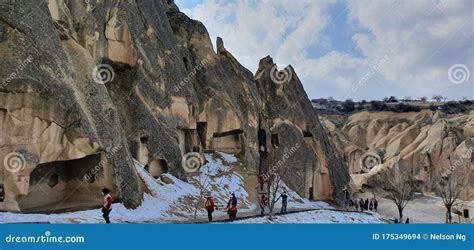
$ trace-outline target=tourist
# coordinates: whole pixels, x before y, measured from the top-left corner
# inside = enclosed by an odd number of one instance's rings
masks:
[[[205,205],[205,209],[207,210],[209,222],[212,222],[212,213],[214,212],[215,204],[211,195],[209,195],[206,200]]]
[[[282,198],[282,202],[281,213],[286,213],[287,211],[287,205],[288,195],[286,190],[279,196]]]
[[[362,213],[364,210],[364,200],[361,198],[360,197],[359,204],[361,211]]]
[[[264,183],[265,181],[263,175],[259,175],[258,177],[258,181],[260,189],[260,191],[263,191]]]
[[[378,204],[377,198],[376,200],[374,197],[374,208],[375,212],[377,212]]]
[[[373,205],[373,201],[370,201],[369,206],[369,210],[372,211],[374,207]]]
[[[409,224],[410,222],[408,217],[405,222],[405,224]]]
[[[264,193],[261,197],[259,204],[261,209],[261,214],[259,215],[263,216],[265,211],[265,207],[267,206],[267,199]]]
[[[233,193],[231,193],[229,200],[227,204],[227,211],[230,220],[234,220],[236,218],[237,210],[237,198],[235,194]]]
[[[107,188],[103,188],[105,189],[102,189],[103,197],[103,205],[102,209],[103,217],[108,225],[110,223],[109,216],[110,213],[112,209],[112,204],[113,200],[111,194],[110,196],[109,191]]]
[[[3,202],[5,197],[5,194],[3,186],[0,186],[0,202]]]
[[[356,211],[358,211],[359,207],[359,202],[358,204],[357,200],[354,201]]]
[[[364,204],[364,210],[366,210],[367,211],[369,207],[369,201],[367,197]]]
[[[266,157],[266,147],[263,145],[261,145],[260,148],[260,155],[264,160]]]

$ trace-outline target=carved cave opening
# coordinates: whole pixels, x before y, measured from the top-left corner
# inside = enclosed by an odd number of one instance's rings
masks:
[[[145,166],[145,170],[146,170],[156,179],[158,179],[162,174],[170,172],[169,171],[169,167],[167,162],[163,159],[157,159],[152,161]]]
[[[197,125],[197,131],[199,139],[204,150],[205,149],[207,148],[206,141],[207,126],[207,122],[198,122]]]
[[[31,172],[29,191],[25,197],[20,199],[19,206],[22,212],[60,212],[80,209],[91,208],[98,205],[99,201],[95,198],[99,194],[106,183],[102,182],[96,185],[92,184],[84,177],[94,169],[94,181],[99,175],[103,177],[103,169],[99,163],[101,162],[101,154],[95,154],[80,159],[63,161],[59,161],[40,164]]]
[[[311,132],[306,130],[307,131],[303,131],[303,137],[312,137],[313,135]]]
[[[277,147],[279,146],[279,135],[275,133],[271,134],[271,142],[272,146]]]
[[[183,154],[190,152],[198,152],[199,150],[199,145],[197,140],[196,131],[195,129],[179,129],[178,131],[178,135],[180,148]]]
[[[226,153],[237,154],[241,152],[242,152],[244,140],[243,139],[243,130],[239,129],[235,129],[237,130],[233,130],[219,133],[214,133],[213,135],[212,142],[212,146],[213,150],[214,150]]]

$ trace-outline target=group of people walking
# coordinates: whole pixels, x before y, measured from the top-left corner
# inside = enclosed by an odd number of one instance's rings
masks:
[[[349,203],[349,207],[355,207],[355,210],[358,211],[360,210],[361,212],[366,211],[374,211],[376,212],[378,207],[378,203],[377,199],[374,198],[369,201],[369,200],[367,197],[364,201],[363,197],[358,200],[350,200]]]
[[[226,211],[228,215],[230,220],[232,221],[236,218],[238,210],[237,208],[238,200],[235,193],[231,193],[229,198],[227,202]],[[208,219],[211,223],[213,220],[213,215],[212,217],[213,212],[217,209],[217,207],[212,196],[210,195],[206,197],[205,205],[204,206],[208,215]],[[282,199],[282,204],[280,212],[285,214],[287,211],[288,195],[285,189],[276,200],[275,203]],[[261,211],[261,215],[264,215],[266,206],[268,208],[268,198],[264,193],[259,200],[259,204]]]
[[[226,210],[230,220],[234,220],[236,217],[238,210],[237,208],[238,200],[235,194],[236,193],[231,193],[228,201],[227,202]],[[213,219],[212,214],[215,210],[217,207],[215,204],[213,197],[210,195],[206,197],[205,208],[207,210],[208,216],[209,221],[212,222]]]

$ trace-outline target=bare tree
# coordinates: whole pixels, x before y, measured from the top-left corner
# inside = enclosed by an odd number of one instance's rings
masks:
[[[403,216],[403,211],[406,206],[413,197],[414,189],[414,179],[411,171],[406,171],[402,169],[397,165],[387,169],[380,171],[376,177],[375,182],[376,186],[382,189],[385,193],[385,198],[386,198],[394,202],[398,210],[399,216],[399,220],[401,223]]]
[[[432,100],[433,98],[436,102],[440,102],[446,97],[444,97],[441,95],[433,95]]]
[[[195,200],[194,213],[193,220],[196,221],[197,219],[197,214],[198,210],[202,208],[202,202],[206,197],[208,195],[211,193],[212,185],[212,178],[214,178],[219,176],[221,175],[212,175],[212,171],[209,166],[204,166],[197,171],[197,175],[193,176],[189,179],[189,182],[194,185],[198,188],[199,192]],[[221,186],[224,179],[221,179],[219,183],[216,183],[217,186]]]
[[[276,150],[271,150],[263,163],[263,175],[267,183],[267,193],[269,213],[268,214],[270,220],[272,220],[274,216],[274,210],[275,206],[280,199],[280,195],[284,190],[284,186],[282,176],[288,173],[288,169],[287,164],[283,161],[283,157],[278,154]]]
[[[446,223],[452,223],[452,214],[451,214],[453,206],[455,205],[464,189],[464,181],[466,175],[462,173],[458,173],[446,172],[436,171],[432,180],[432,186],[433,190],[438,196],[442,198],[443,203],[446,209]]]
[[[191,179],[190,178],[189,182],[197,187],[199,191],[198,195],[195,200],[194,213],[193,220],[196,221],[197,219],[197,213],[198,211],[201,207],[202,200],[207,193],[209,193],[208,188],[209,190],[210,184],[210,177],[208,173],[205,173],[199,172],[199,174]]]

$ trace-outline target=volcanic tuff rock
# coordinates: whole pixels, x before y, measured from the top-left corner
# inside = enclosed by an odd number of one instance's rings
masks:
[[[410,169],[420,184],[420,191],[431,191],[431,181],[435,173],[452,171],[454,174],[466,176],[464,186],[466,187],[461,194],[461,199],[474,201],[474,112],[449,115],[439,111],[423,110],[419,112],[396,113],[392,112],[362,112],[350,115],[341,127],[336,127],[332,121],[341,121],[340,117],[325,115],[323,119],[323,123],[331,138],[349,167],[349,171],[352,175],[354,182],[358,188],[370,181],[370,177],[379,171],[391,167],[399,167],[403,169]],[[364,160],[370,160],[374,158],[374,164],[369,164],[369,168],[365,168]]]
[[[51,0],[47,2],[16,1],[7,6],[2,3],[0,12],[0,159],[7,159],[0,173],[0,186],[5,187],[5,201],[0,203],[0,210],[34,212],[84,209],[100,205],[100,189],[105,186],[112,188],[112,195],[129,207],[139,206],[142,198],[143,184],[132,166],[134,157],[157,179],[166,171],[184,180],[187,176],[182,166],[182,157],[188,152],[221,151],[236,154],[248,169],[257,173],[259,166],[259,145],[271,145],[271,138],[277,136],[279,141],[278,150],[284,150],[297,142],[303,145],[291,163],[294,174],[285,177],[289,185],[308,197],[342,199],[342,191],[350,180],[346,168],[334,151],[316,116],[311,113],[311,105],[296,74],[291,67],[292,80],[278,85],[271,78],[273,63],[269,57],[262,60],[256,76],[246,69],[225,49],[222,39],[218,38],[216,53],[203,23],[187,18],[171,0],[104,1]],[[259,131],[264,133],[265,142],[259,137]]]

